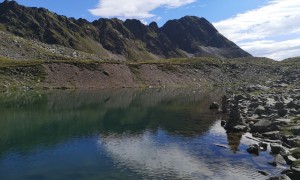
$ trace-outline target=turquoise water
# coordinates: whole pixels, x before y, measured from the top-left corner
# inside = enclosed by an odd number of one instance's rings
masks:
[[[131,89],[119,89],[121,90],[79,91],[60,91],[44,93],[31,92],[4,94],[0,95],[0,179],[31,179],[35,180],[48,179],[163,179],[266,179],[266,177],[259,174],[256,170],[263,170],[275,174],[281,171],[266,164],[273,159],[267,151],[259,156],[248,155],[245,150],[247,146],[253,142],[239,134],[226,135],[218,120],[221,116],[208,110],[209,103],[220,99],[222,90],[176,89],[147,89],[143,90]],[[231,149],[222,148],[214,144],[228,145]]]

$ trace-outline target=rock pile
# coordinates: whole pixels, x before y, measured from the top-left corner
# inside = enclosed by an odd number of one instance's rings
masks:
[[[227,96],[225,94],[222,98],[222,113],[226,114],[227,113],[228,113],[229,104],[228,100],[229,100]]]
[[[300,103],[300,76],[297,76],[296,70],[294,73],[286,73],[282,75],[282,79],[272,82],[271,80],[267,85],[259,86],[252,85],[248,87],[241,87],[234,89],[237,91],[231,93],[239,94],[238,96],[234,95],[228,98],[223,96],[222,101],[222,111],[226,112],[227,102],[229,102],[229,118],[224,127],[228,132],[246,131],[248,130],[261,143],[248,145],[247,151],[252,154],[259,155],[259,151],[266,151],[270,142],[270,152],[274,157],[274,161],[268,163],[273,166],[282,165],[290,165],[290,169],[282,172],[283,176],[270,178],[272,179],[299,179],[300,175]]]
[[[245,125],[242,118],[241,117],[240,112],[239,101],[237,99],[233,99],[232,102],[233,102],[230,106],[229,118],[225,126],[225,128],[227,131],[228,132],[242,132],[247,131],[248,127],[246,126]]]

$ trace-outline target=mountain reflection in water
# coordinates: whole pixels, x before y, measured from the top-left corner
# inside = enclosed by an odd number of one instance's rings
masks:
[[[248,140],[244,139],[241,134],[226,134],[223,128],[219,126],[218,116],[207,109],[211,101],[218,101],[222,94],[222,90],[176,89],[118,89],[120,90],[62,91],[56,91],[47,93],[29,92],[14,94],[0,94],[0,109],[1,113],[0,126],[0,179],[118,179],[234,179],[250,179],[254,177],[258,179],[264,179],[264,177],[257,173],[257,168],[274,171],[271,167],[261,167],[261,161],[268,161],[268,157],[260,159],[238,150],[245,149]],[[215,146],[214,143],[229,144],[232,151]]]

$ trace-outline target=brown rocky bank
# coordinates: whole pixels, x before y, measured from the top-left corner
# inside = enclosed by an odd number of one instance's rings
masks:
[[[253,63],[248,63],[232,64],[234,60],[223,62],[222,60],[211,58],[192,58],[190,59],[177,59],[158,61],[147,61],[147,63],[139,62],[124,63],[116,62],[61,62],[57,61],[49,62],[30,62],[18,64],[9,64],[0,68],[0,80],[4,90],[24,88],[22,89],[66,89],[111,88],[140,87],[189,86],[197,87],[219,85],[217,86],[245,83],[263,83],[269,80],[278,78],[277,72],[278,68],[270,68],[266,65]]]

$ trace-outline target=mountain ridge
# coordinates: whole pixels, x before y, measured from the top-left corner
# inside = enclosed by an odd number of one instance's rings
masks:
[[[49,44],[55,44],[102,56],[106,58],[125,60],[134,60],[161,59],[183,57],[206,56],[212,56],[222,58],[251,57],[251,55],[240,48],[217,31],[212,24],[205,19],[194,16],[188,16],[175,20],[170,20],[161,27],[158,27],[157,23],[153,22],[148,25],[143,24],[141,21],[134,19],[128,19],[124,21],[115,18],[111,19],[101,18],[92,22],[86,20],[81,18],[77,19],[56,14],[44,8],[28,7],[23,6],[14,1],[9,1],[5,0],[0,6],[0,29],[28,39],[34,39]]]

